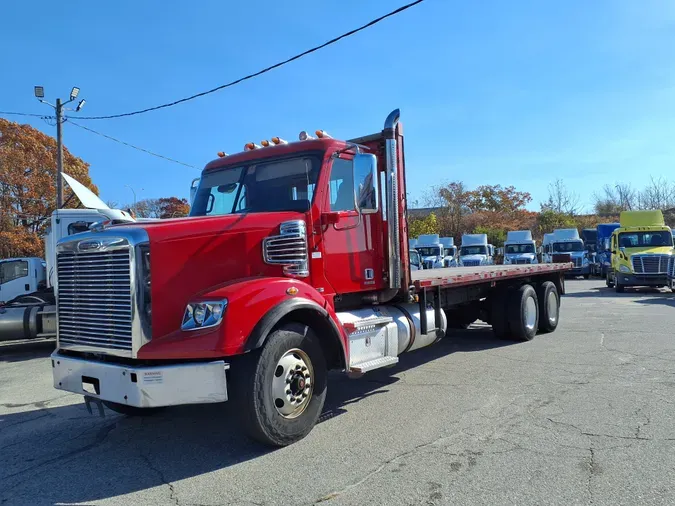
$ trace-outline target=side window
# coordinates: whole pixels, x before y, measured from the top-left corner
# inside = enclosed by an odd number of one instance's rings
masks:
[[[331,211],[348,211],[355,210],[355,201],[353,183],[353,161],[337,158],[333,162],[331,170],[330,183],[330,207]]]
[[[28,276],[28,261],[8,261],[0,263],[0,284],[2,284],[10,281]]]
[[[80,222],[74,222],[68,225],[67,229],[68,235],[71,235],[79,233],[88,231],[90,226],[93,222],[78,221]]]

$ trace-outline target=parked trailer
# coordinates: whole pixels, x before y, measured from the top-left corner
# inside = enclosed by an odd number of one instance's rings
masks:
[[[335,140],[319,129],[316,139],[302,131],[299,142],[288,143],[276,137],[263,148],[248,143],[244,152],[212,161],[204,169],[189,218],[119,226],[61,241],[57,251],[59,308],[69,306],[68,319],[59,319],[58,347],[52,356],[54,388],[84,394],[85,400],[123,413],[142,414],[153,408],[181,404],[234,401],[250,435],[268,445],[282,446],[298,441],[310,432],[322,411],[327,389],[327,369],[337,369],[354,376],[397,364],[399,355],[430,345],[445,336],[447,329],[481,318],[491,323],[497,336],[520,340],[531,340],[537,332],[553,332],[559,322],[559,298],[569,264],[470,267],[410,272],[408,253],[405,168],[402,130],[397,109],[390,114],[381,133],[346,141]],[[96,291],[108,287],[115,274],[116,286],[110,293]],[[114,311],[115,319],[95,318]],[[92,280],[86,284],[80,281],[83,275]],[[74,302],[73,291],[81,293]]]

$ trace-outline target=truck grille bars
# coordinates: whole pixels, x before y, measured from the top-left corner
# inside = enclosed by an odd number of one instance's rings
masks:
[[[67,348],[76,345],[113,350],[132,352],[132,328],[133,324],[132,295],[130,264],[130,246],[119,249],[89,252],[69,251],[59,252],[57,256],[58,296],[58,318],[59,342]]]
[[[668,270],[668,263],[671,255],[646,255],[632,255],[631,259],[632,261],[633,271],[637,274],[666,274]]]
[[[300,277],[309,277],[307,239],[306,226],[305,222],[301,220],[286,221],[280,225],[280,235],[266,237],[263,242],[263,258],[266,263],[271,264],[284,265],[284,273]]]

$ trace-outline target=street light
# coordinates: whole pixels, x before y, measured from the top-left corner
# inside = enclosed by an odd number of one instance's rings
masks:
[[[82,109],[85,103],[84,99],[80,100],[75,110],[64,106],[73,101],[79,96],[80,89],[77,87],[73,87],[70,93],[69,100],[62,103],[60,98],[56,98],[56,103],[52,104],[44,100],[44,86],[34,86],[34,95],[40,102],[48,105],[54,109],[56,114],[57,138],[57,209],[63,208],[63,188],[62,183],[63,161],[62,123],[66,120],[63,117],[63,109],[76,112]]]
[[[134,199],[134,210],[136,207],[137,200],[136,196],[136,192],[134,189],[134,188],[127,184],[123,185],[128,188],[132,191]],[[138,191],[144,191],[144,189],[142,188]]]

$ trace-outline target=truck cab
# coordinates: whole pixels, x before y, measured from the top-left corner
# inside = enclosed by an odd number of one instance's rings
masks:
[[[46,286],[46,265],[43,259],[32,257],[14,258],[0,260],[0,304],[7,302],[20,296],[29,294],[38,291]]]
[[[611,252],[611,267],[607,280],[607,286],[614,287],[619,294],[628,286],[650,286],[659,287],[671,285],[668,276],[669,267],[673,254],[673,235],[670,227],[666,227],[661,210],[650,210],[648,211],[623,211],[620,216],[620,227],[613,231],[610,242]]]
[[[598,224],[596,228],[596,248],[597,252],[596,261],[598,265],[599,274],[603,279],[607,279],[607,274],[611,266],[611,237],[614,230],[620,227],[620,223],[607,223],[603,224]]]
[[[459,266],[467,266],[472,267],[476,266],[489,265],[493,265],[493,258],[491,249],[486,234],[463,234],[461,243],[458,262]]]
[[[587,280],[590,276],[590,264],[587,252],[583,241],[580,237],[577,229],[555,229],[551,241],[551,255],[567,255],[574,266],[568,273],[572,276],[582,276]]]
[[[445,253],[443,244],[441,242],[438,234],[422,234],[417,239],[417,248],[416,248],[420,255],[423,263],[424,269],[432,269],[444,267],[444,255]]]
[[[454,238],[450,237],[441,237],[440,241],[443,246],[444,250],[443,263],[443,267],[457,267],[457,247],[454,243]]]
[[[523,230],[521,231],[511,231],[507,232],[507,237],[504,246],[504,264],[537,264],[536,244],[532,237],[531,230]]]

